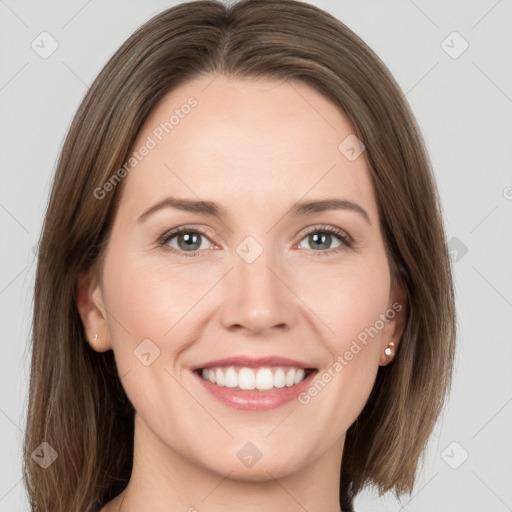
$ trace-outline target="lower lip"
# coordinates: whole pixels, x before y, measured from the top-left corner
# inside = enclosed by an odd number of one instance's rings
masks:
[[[263,411],[277,408],[297,398],[299,394],[306,390],[311,384],[312,379],[316,375],[317,371],[312,371],[306,378],[296,385],[264,391],[252,390],[241,390],[224,386],[219,386],[208,381],[202,378],[197,372],[193,372],[195,376],[212,395],[223,403],[235,409],[257,411]]]

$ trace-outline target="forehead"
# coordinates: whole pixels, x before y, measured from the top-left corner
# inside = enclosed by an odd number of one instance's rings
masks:
[[[355,130],[346,115],[325,97],[303,83],[268,80],[236,79],[210,75],[181,86],[167,95],[151,112],[140,131],[132,150],[138,154],[125,181],[121,204],[137,212],[170,194],[195,199],[202,198],[229,204],[234,208],[248,206],[274,212],[276,205],[286,205],[301,199],[335,196],[361,202],[373,218],[376,214],[376,205],[364,152],[354,160],[348,158],[339,145],[348,137],[353,137]]]

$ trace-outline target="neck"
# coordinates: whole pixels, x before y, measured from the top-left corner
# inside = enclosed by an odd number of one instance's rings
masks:
[[[163,443],[150,430],[136,413],[135,417],[134,460],[130,481],[123,496],[119,498],[119,512],[138,512],[144,510],[155,512],[185,511],[190,512],[260,512],[264,510],[278,510],[282,512],[295,512],[298,507],[309,512],[339,512],[339,487],[344,436],[335,445],[313,460],[305,461],[297,471],[291,471],[287,468],[263,457],[243,477],[236,474],[238,461],[232,466],[228,460],[218,472],[201,464]]]

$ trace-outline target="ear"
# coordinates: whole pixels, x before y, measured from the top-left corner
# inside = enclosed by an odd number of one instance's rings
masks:
[[[381,349],[379,363],[380,366],[385,366],[391,362],[395,356],[397,350],[403,333],[405,328],[408,304],[406,290],[400,278],[397,276],[390,294],[390,300],[386,314],[387,318],[389,319],[384,328],[381,340]],[[388,355],[384,352],[388,347],[392,352]],[[388,345],[392,341],[394,345]]]
[[[100,286],[97,280],[93,269],[83,271],[79,272],[76,283],[77,287],[76,298],[77,308],[83,324],[85,337],[93,349],[99,352],[103,352],[112,348],[110,341],[106,311]]]

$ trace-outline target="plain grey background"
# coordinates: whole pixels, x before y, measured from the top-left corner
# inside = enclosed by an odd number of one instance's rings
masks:
[[[379,498],[375,492],[365,492],[356,499],[357,512],[398,511],[512,511],[512,298],[512,0],[453,1],[397,0],[316,0],[311,2],[336,16],[364,40],[384,61],[406,94],[425,137],[435,171],[444,211],[446,232],[452,254],[457,298],[459,342],[453,392],[434,432],[413,495],[397,501],[392,494]],[[0,511],[28,511],[21,475],[21,452],[29,376],[29,343],[36,250],[58,152],[76,109],[88,87],[110,56],[134,30],[155,14],[179,2],[156,0],[0,1],[0,263],[1,365],[0,398]]]

